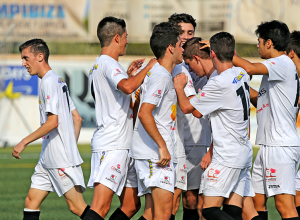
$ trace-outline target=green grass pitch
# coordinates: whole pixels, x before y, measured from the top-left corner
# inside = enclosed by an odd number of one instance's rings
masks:
[[[22,159],[18,160],[14,159],[11,155],[12,148],[0,148],[0,220],[13,220],[22,219],[24,205],[24,201],[29,189],[31,181],[30,177],[34,173],[34,168],[38,160],[41,149],[41,145],[29,145],[21,155]],[[81,219],[70,213],[63,197],[59,198],[56,193],[50,193],[41,206],[41,211],[40,220],[50,220],[54,219],[58,220]],[[79,145],[78,147],[84,162],[82,166],[86,184],[88,180],[90,172],[90,164],[91,150],[89,145]],[[280,216],[276,210],[273,198],[268,200],[269,219],[276,220],[281,220]],[[93,195],[93,189],[87,188],[86,192],[83,195],[87,204],[91,204]],[[110,211],[105,219],[109,219],[109,217],[112,213],[119,205],[119,201],[116,195],[113,199]],[[140,210],[132,219],[137,219],[142,215],[144,208],[144,199],[141,197],[142,206]],[[182,219],[182,206],[181,204],[178,213],[177,211],[176,219],[178,220]],[[255,158],[258,149],[254,147],[254,152]]]

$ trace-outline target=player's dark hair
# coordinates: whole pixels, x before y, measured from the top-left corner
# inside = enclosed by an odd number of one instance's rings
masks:
[[[199,49],[204,46],[205,46],[205,44],[199,42],[203,39],[200,37],[195,37],[188,39],[183,46],[184,51],[183,54],[183,58],[186,59],[192,60],[194,55],[195,55],[201,58],[202,59],[210,59],[210,51],[209,47],[203,48],[205,49]]]
[[[33,39],[29,40],[19,46],[19,51],[21,52],[28,47],[30,47],[30,52],[31,52],[36,56],[40,53],[42,53],[44,57],[45,62],[48,63],[48,60],[50,53],[49,49],[45,41],[41,39]]]
[[[235,49],[235,40],[233,36],[230,33],[226,32],[219,32],[211,37],[210,40],[210,47],[215,53],[219,61],[224,62],[231,62],[233,58]]]
[[[191,23],[193,26],[195,31],[196,25],[196,21],[191,15],[184,13],[179,14],[175,13],[171,15],[168,19],[169,22],[177,24],[182,23]]]
[[[126,24],[124,20],[110,16],[102,19],[99,23],[97,29],[97,35],[101,45],[101,47],[107,47],[111,44],[112,40],[115,35],[119,35],[120,37],[124,34],[126,26]]]
[[[292,50],[296,53],[296,54],[300,59],[300,31],[293,31],[290,36],[290,39],[288,45],[286,49],[287,54],[288,53]]]
[[[167,49],[170,44],[174,47],[175,47],[177,42],[178,42],[180,31],[180,26],[176,24],[168,22],[162,22],[154,27],[151,38],[150,39],[150,46],[156,58],[163,58]]]
[[[263,22],[259,25],[258,26],[255,32],[256,36],[263,39],[265,43],[269,38],[273,43],[274,49],[275,49],[279,51],[285,51],[289,41],[290,36],[290,32],[288,26],[284,23],[280,21],[274,20],[273,21],[267,22]]]

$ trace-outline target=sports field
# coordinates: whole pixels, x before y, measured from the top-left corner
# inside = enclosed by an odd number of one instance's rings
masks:
[[[13,220],[22,219],[25,198],[29,189],[31,181],[30,178],[34,171],[34,168],[39,158],[39,154],[41,150],[41,145],[29,145],[21,155],[22,159],[18,160],[13,158],[11,154],[12,148],[0,148],[0,220]],[[50,193],[41,206],[41,211],[40,220],[51,220],[55,219],[57,220],[80,219],[71,213],[68,209],[63,197],[59,198],[56,193]],[[90,172],[90,164],[91,150],[89,145],[79,145],[78,147],[82,157],[85,162],[82,165],[82,167],[85,179],[85,183],[87,183]],[[275,208],[273,197],[268,202],[269,220],[281,220],[280,216]],[[87,188],[86,192],[83,195],[87,204],[91,204],[93,195],[93,189]],[[119,201],[117,197],[114,197],[110,211],[106,219],[109,219],[109,217],[112,213],[119,205]],[[144,208],[144,201],[142,197],[142,206],[140,210],[132,219],[137,219],[142,215]],[[181,205],[176,217],[177,220],[182,219],[182,207]],[[254,158],[258,150],[258,149],[254,147]]]

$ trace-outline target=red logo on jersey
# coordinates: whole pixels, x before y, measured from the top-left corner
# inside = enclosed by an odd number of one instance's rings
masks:
[[[116,71],[121,72],[119,69],[116,69]]]
[[[204,97],[205,95],[204,91],[203,93],[202,91],[201,96]]]
[[[158,90],[158,94],[161,94],[161,90]]]

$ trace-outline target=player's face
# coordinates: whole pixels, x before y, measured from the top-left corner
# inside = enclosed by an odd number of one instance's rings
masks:
[[[30,75],[37,75],[38,63],[39,65],[38,57],[33,54],[30,50],[31,47],[26,47],[28,48],[23,49],[21,53],[22,62],[22,66],[24,66],[27,70]]]
[[[178,42],[176,44],[174,52],[174,57],[176,60],[176,64],[178,64],[182,63],[183,58],[182,54],[184,50],[182,47],[182,44],[180,38],[178,38]]]
[[[192,60],[186,59],[184,60],[186,65],[190,66],[189,67],[189,71],[192,72],[193,72],[200,77],[206,76],[205,75],[205,73],[201,64],[201,63],[194,58]]]
[[[266,53],[265,55],[267,49],[266,48],[266,44],[265,44],[263,39],[262,38],[258,38],[258,43],[257,45],[259,53],[261,57],[262,58],[264,59],[266,55]]]
[[[128,43],[127,36],[127,31],[125,27],[125,31],[121,37],[120,43],[121,51],[121,55],[120,53],[121,57],[123,55],[125,55],[126,47]]]
[[[180,34],[181,42],[181,46],[189,39],[193,37],[194,37],[194,28],[192,24],[190,23],[180,23],[177,25],[180,25],[182,30],[182,33]]]

